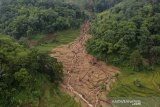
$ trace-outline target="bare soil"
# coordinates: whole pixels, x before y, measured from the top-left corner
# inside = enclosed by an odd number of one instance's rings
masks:
[[[60,46],[52,50],[51,55],[51,56],[56,58],[63,63],[64,69],[64,80],[62,84],[61,85],[61,89],[66,92],[75,97],[75,99],[80,101],[82,106],[83,107],[108,107],[109,105],[106,98],[107,93],[110,89],[111,84],[115,81],[114,77],[113,76],[117,73],[119,73],[119,69],[113,66],[109,65],[102,61],[98,61],[91,55],[87,54],[87,53],[84,46],[86,41],[92,36],[88,34],[90,23],[91,22],[87,21],[82,25],[80,36],[73,42],[69,44]]]

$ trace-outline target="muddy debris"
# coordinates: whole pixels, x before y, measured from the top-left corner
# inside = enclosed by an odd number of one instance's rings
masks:
[[[106,106],[104,103],[107,99],[103,96],[106,96],[110,88],[110,84],[112,84],[115,80],[111,77],[117,73],[119,73],[119,69],[110,65],[108,65],[104,62],[100,61],[98,61],[91,55],[87,54],[87,53],[84,46],[87,40],[91,38],[91,35],[88,34],[90,23],[91,22],[87,21],[82,25],[80,36],[73,42],[69,44],[60,46],[52,50],[51,55],[52,57],[56,57],[57,59],[63,63],[64,69],[64,80],[62,84],[61,85],[62,90],[72,94],[74,96],[80,100],[82,107],[106,107],[107,103],[106,102]],[[106,90],[102,90],[100,83],[104,83],[105,87],[106,85]]]

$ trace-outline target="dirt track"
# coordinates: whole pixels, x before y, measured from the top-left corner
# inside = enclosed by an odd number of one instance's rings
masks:
[[[88,33],[88,31],[90,23],[91,22],[87,21],[82,26],[80,36],[73,42],[67,45],[63,45],[56,48],[51,52],[51,56],[55,57],[60,61],[63,63],[64,69],[64,81],[61,86],[62,89],[67,92],[75,96],[75,98],[80,100],[82,107],[108,107],[108,104],[104,101],[106,101],[106,95],[109,90],[110,90],[110,86],[114,81],[113,75],[114,75],[119,72],[118,69],[101,61],[97,61],[93,56],[86,53],[85,48],[84,46],[86,41],[91,37]]]

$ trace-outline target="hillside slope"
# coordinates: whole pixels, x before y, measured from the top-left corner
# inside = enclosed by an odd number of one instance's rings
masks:
[[[81,105],[78,103],[71,97],[67,94],[60,92],[56,84],[62,81],[63,76],[62,67],[61,63],[57,62],[58,61],[54,58],[49,57],[47,54],[38,53],[37,51],[28,49],[23,47],[23,46],[18,44],[17,41],[9,37],[10,36],[0,34],[0,107],[18,107],[16,106],[25,107],[74,107],[78,107]]]
[[[98,14],[96,18],[92,21],[90,31],[91,35],[92,33],[92,38],[87,42],[86,46],[87,52],[93,55],[100,60],[119,66],[121,72],[120,75],[116,75],[117,81],[113,86],[111,90],[107,96],[112,98],[116,98],[123,97],[127,99],[129,97],[133,98],[140,97],[143,103],[142,107],[153,107],[160,104],[156,102],[160,100],[155,101],[156,97],[160,97],[160,90],[159,86],[160,82],[160,67],[159,69],[160,63],[160,30],[159,32],[160,26],[160,1],[156,0],[122,0],[124,1],[107,11]],[[122,107],[126,107],[123,104]]]
[[[56,48],[52,50],[51,56],[55,57],[60,61],[63,63],[64,69],[64,80],[62,85],[62,89],[71,93],[76,96],[76,98],[80,99],[82,106],[83,107],[93,107],[100,106],[100,105],[104,107],[108,103],[104,102],[106,99],[106,93],[110,90],[110,86],[114,81],[114,80],[113,76],[117,73],[119,72],[118,69],[101,61],[97,61],[93,56],[87,54],[84,47],[85,43],[90,37],[88,33],[89,26],[89,22],[87,21],[82,27],[80,37],[77,38],[74,42],[67,45],[64,45]]]
[[[25,37],[29,38],[33,35],[40,34],[38,33],[43,33],[47,34],[54,33],[57,31],[60,31],[72,28],[78,28],[84,20],[86,17],[86,15],[83,10],[82,12],[78,6],[71,4],[64,3],[57,0],[9,0],[0,0],[2,3],[0,6],[0,32],[7,34],[16,38],[16,39],[20,39],[21,37]]]
[[[124,0],[124,1],[114,7],[108,11],[99,14],[92,23],[90,31],[93,36],[93,38],[88,41],[87,46],[87,51],[92,54],[96,56],[99,59],[109,62],[113,64],[123,64],[127,66],[131,66],[133,69],[137,70],[141,70],[145,68],[146,67],[151,66],[155,64],[160,64],[160,30],[159,32],[160,26],[160,1],[154,2],[150,0]]]

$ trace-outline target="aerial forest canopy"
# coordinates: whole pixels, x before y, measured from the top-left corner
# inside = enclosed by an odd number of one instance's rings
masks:
[[[14,37],[18,39],[22,37],[27,37],[33,34],[38,33],[52,33],[56,31],[64,30],[66,29],[79,27],[86,17],[86,15],[83,10],[81,12],[80,8],[74,5],[65,3],[64,2],[60,2],[57,0],[4,0],[0,0],[0,32],[7,34]]]
[[[139,70],[152,65],[160,64],[160,2],[157,0],[124,0],[124,1],[120,3],[114,7],[109,10],[99,14],[92,22],[91,26],[90,31],[93,36],[93,38],[88,41],[86,47],[87,45],[87,48],[88,52],[94,55],[99,59],[115,64],[119,64],[123,65],[123,63],[130,66],[134,69]]]
[[[122,1],[123,0],[61,0],[68,3],[70,3],[78,5],[84,9],[89,10],[91,11],[92,8],[92,11],[96,12],[101,12],[112,7]]]
[[[38,101],[38,100],[42,93],[41,88],[40,88],[42,83],[39,82],[43,80],[42,77],[41,78],[42,74],[47,80],[52,82],[56,85],[58,85],[60,81],[61,82],[63,78],[63,75],[62,64],[58,62],[57,63],[57,59],[53,58],[46,54],[40,53],[34,50],[31,50],[27,49],[20,45],[14,40],[9,38],[8,36],[0,34],[0,106],[3,107],[15,107],[24,105],[25,103],[29,103],[34,106],[34,101]],[[41,77],[40,79],[39,81],[39,76]]]
[[[94,4],[94,8],[96,12],[101,12],[107,9],[109,9],[115,5],[121,2],[123,0],[93,0]]]

